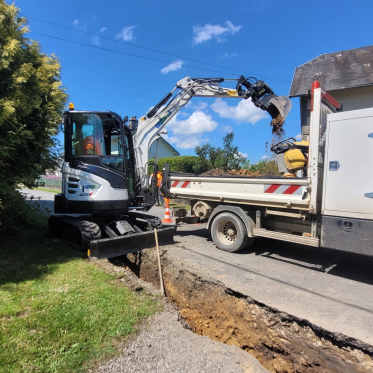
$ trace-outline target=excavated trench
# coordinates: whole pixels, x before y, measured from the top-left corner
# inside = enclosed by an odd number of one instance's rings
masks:
[[[162,263],[164,283],[167,296],[170,301],[176,305],[181,315],[194,332],[231,345],[236,345],[245,350],[257,358],[263,366],[271,372],[307,373],[354,372],[373,372],[373,347],[360,341],[337,333],[333,333],[319,327],[307,321],[264,305],[247,296],[227,288],[218,281],[201,277],[182,263],[175,263],[165,251],[162,256]],[[139,277],[159,287],[159,276],[156,252],[151,249],[138,254],[130,255],[122,258],[121,263],[127,266]]]

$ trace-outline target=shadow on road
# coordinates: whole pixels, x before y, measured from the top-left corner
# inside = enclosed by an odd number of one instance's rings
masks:
[[[258,238],[252,246],[234,254],[226,254],[229,255],[246,255],[253,254],[267,258],[274,261],[283,262],[310,270],[324,273],[368,284],[373,286],[373,257],[366,256],[358,254],[323,248],[318,248],[280,241],[263,238]],[[194,236],[202,238],[211,243],[211,235],[204,225],[198,226],[193,225],[193,229],[178,230],[176,235],[181,237]]]

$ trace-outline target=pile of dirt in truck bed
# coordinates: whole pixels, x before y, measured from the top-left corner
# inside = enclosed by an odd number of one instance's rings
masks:
[[[246,169],[236,170],[235,169],[231,170],[224,170],[217,168],[218,169],[213,169],[201,174],[200,176],[234,176],[255,177],[276,177],[281,176],[280,174],[273,171],[268,171],[263,174],[258,171],[254,172],[252,172]]]

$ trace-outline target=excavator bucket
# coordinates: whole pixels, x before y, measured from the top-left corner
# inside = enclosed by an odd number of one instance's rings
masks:
[[[90,241],[88,252],[88,257],[92,260],[97,259],[110,258],[124,255],[135,252],[141,251],[142,249],[151,248],[156,246],[155,239],[155,234],[153,230],[113,238],[105,238],[94,241]],[[158,240],[160,246],[174,243],[173,237],[175,231],[175,227],[167,227],[158,229],[157,228]]]
[[[276,97],[272,97],[269,101],[269,104],[266,110],[271,116],[273,119],[277,119],[278,120],[282,119],[282,122],[284,122],[291,109],[292,105],[292,103],[290,99],[286,96],[274,96]]]

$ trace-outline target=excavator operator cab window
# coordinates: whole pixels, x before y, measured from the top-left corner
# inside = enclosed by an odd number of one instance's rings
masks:
[[[124,173],[124,163],[122,137],[119,123],[114,117],[109,114],[83,113],[72,113],[71,156],[100,156],[101,163],[106,166],[117,170]]]

